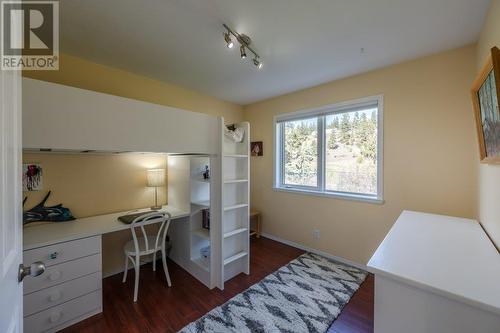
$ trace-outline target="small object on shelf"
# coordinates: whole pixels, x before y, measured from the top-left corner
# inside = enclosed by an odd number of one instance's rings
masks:
[[[207,246],[200,249],[200,255],[205,258],[209,258],[210,254],[210,246]]]
[[[233,130],[231,130],[227,128],[225,128],[224,133],[225,138],[233,142],[237,143],[241,143],[243,140],[244,134],[245,132],[243,128],[238,127]]]
[[[29,210],[23,213],[23,224],[27,224],[33,222],[43,221],[54,222],[59,222],[70,221],[75,219],[69,209],[64,207],[60,204],[53,206],[48,207],[44,205],[51,193],[51,191],[49,191],[42,201],[37,205]],[[25,203],[26,199],[25,197],[23,204]]]
[[[209,167],[207,164],[205,167],[205,172],[203,174],[203,178],[206,180],[210,179],[210,174]]]
[[[202,228],[210,230],[210,210],[208,209],[203,209],[202,212]]]

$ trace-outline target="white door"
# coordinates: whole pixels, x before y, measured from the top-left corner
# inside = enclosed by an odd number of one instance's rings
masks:
[[[21,333],[23,313],[22,302],[22,283],[18,283],[18,270],[22,260],[22,209],[21,198],[22,194],[21,173],[21,80],[20,71],[8,71],[0,70],[0,181],[0,332],[12,333],[17,332]]]

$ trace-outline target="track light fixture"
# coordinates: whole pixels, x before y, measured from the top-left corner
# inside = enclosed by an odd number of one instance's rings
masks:
[[[261,69],[263,66],[262,62],[261,62],[256,56],[253,60],[254,65],[259,69]]]
[[[248,49],[254,56],[253,62],[255,66],[259,69],[263,68],[263,64],[260,57],[256,52],[250,45],[252,42],[251,38],[247,35],[241,34],[231,29],[225,24],[222,26],[227,30],[224,34],[224,39],[228,48],[233,48],[234,44],[232,40],[231,35],[235,37],[235,39],[239,42],[240,46],[240,55],[241,59],[245,59],[247,56],[246,50]]]
[[[226,44],[227,48],[231,48],[230,49],[234,46],[234,44],[230,36],[229,32],[225,32],[227,33],[224,33],[224,37]]]

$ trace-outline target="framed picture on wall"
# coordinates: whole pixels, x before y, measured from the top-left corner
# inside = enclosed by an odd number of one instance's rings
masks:
[[[259,141],[255,142],[251,142],[251,156],[263,156],[263,143],[262,141]]]
[[[493,47],[487,62],[475,80],[471,91],[478,137],[480,154],[480,159],[482,163],[500,163],[500,114],[499,107],[500,85],[500,51],[497,47]]]
[[[35,163],[29,164],[23,164],[23,191],[39,191],[43,189],[43,178],[42,165]]]

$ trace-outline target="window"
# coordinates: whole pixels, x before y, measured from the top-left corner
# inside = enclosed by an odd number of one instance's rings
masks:
[[[313,110],[302,111],[281,115],[274,119],[276,148],[274,188],[278,190],[308,193],[329,196],[378,202],[382,202],[382,140],[383,100],[382,95],[328,106]]]

